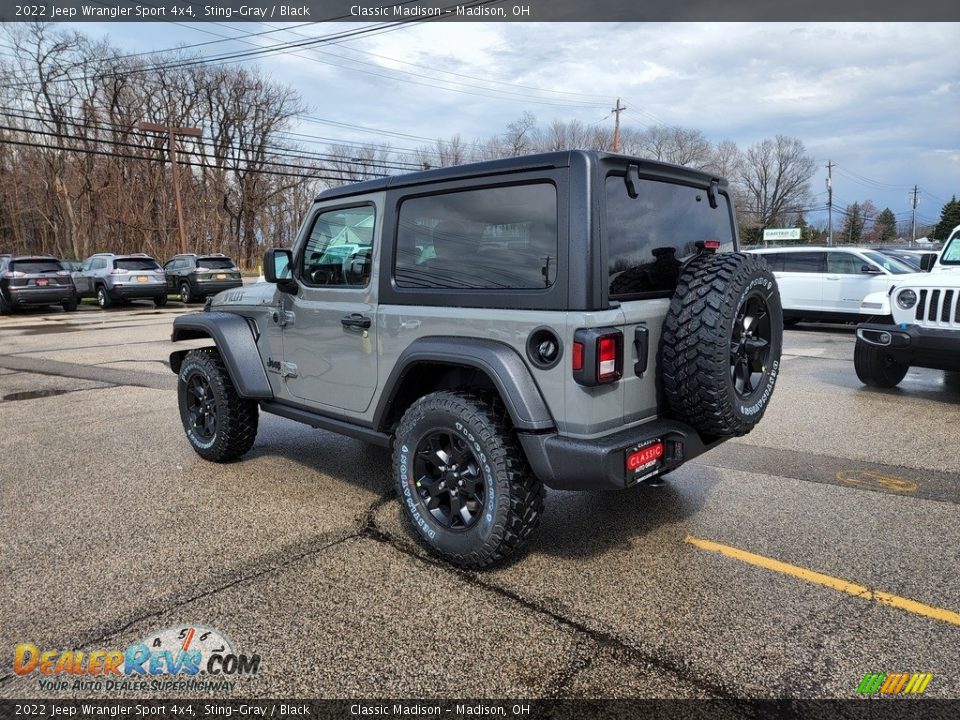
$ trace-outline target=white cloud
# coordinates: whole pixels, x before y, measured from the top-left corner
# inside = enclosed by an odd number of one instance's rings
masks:
[[[633,124],[669,123],[701,129],[713,140],[729,138],[743,145],[780,133],[801,137],[818,160],[832,159],[869,178],[900,187],[917,183],[946,198],[957,191],[956,151],[934,152],[941,148],[960,147],[957,83],[960,64],[959,24],[951,23],[768,23],[547,23],[543,24],[431,22],[319,48],[325,55],[302,52],[324,63],[287,56],[263,58],[260,62],[275,78],[296,86],[318,115],[346,123],[389,129],[422,137],[484,137],[499,132],[528,109],[544,124],[555,118],[602,122],[618,96],[629,106],[623,120]],[[872,197],[880,205],[901,203],[899,188],[886,201],[876,187],[847,187],[847,197]],[[169,34],[154,34],[158,46],[171,45],[171,35],[186,42],[207,41],[208,37],[171,25]],[[145,26],[134,26],[123,39],[143,51]],[[297,30],[317,35],[344,30],[349,25],[325,24]],[[331,128],[324,134],[370,142],[372,136]],[[416,146],[417,140],[392,139],[394,146]],[[278,32],[267,37],[272,42],[293,37]],[[250,32],[254,25],[234,26]],[[90,33],[90,24],[77,27]]]

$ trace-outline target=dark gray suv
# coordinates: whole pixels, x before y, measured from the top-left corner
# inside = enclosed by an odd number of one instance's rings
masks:
[[[78,297],[70,273],[65,269],[57,258],[51,256],[5,255],[0,257],[0,314],[8,314],[16,309],[31,306],[41,306],[60,305],[67,311],[75,311],[78,305]]]
[[[541,519],[546,486],[565,490],[622,489],[653,482],[730,437],[748,434],[765,413],[779,372],[783,320],[776,280],[760,257],[738,253],[734,214],[725,180],[691,169],[606,153],[559,152],[429,171],[326,190],[312,204],[293,249],[267,250],[263,266],[267,282],[221,293],[203,311],[175,319],[172,340],[207,338],[209,347],[172,353],[170,366],[179,376],[179,411],[187,438],[200,457],[219,462],[236,460],[254,445],[260,410],[393,449],[393,485],[414,534],[435,553],[460,567],[485,567],[523,545]]]
[[[179,294],[182,303],[202,302],[206,297],[222,291],[242,287],[242,280],[240,270],[230,258],[220,253],[203,255],[189,253],[177,255],[164,265],[168,294]]]

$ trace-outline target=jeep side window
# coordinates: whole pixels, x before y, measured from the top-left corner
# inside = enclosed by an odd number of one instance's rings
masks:
[[[830,252],[827,256],[827,272],[831,274],[846,274],[855,275],[861,273],[861,266],[866,264],[863,260],[847,252]]]
[[[365,287],[369,282],[372,265],[372,246],[375,224],[375,210],[372,206],[364,206],[340,209],[319,213],[315,219],[300,260],[300,277],[306,285],[319,286]]]
[[[771,271],[776,272],[782,272],[784,269],[784,254],[780,253],[765,253],[760,255],[766,262]]]
[[[791,252],[789,253],[784,253],[784,264],[783,271],[788,272],[815,273],[824,272],[826,268],[825,259],[826,252]]]
[[[468,190],[406,199],[401,204],[398,217],[395,274],[397,286],[407,288],[482,289],[542,289],[550,287],[556,279],[558,250],[557,194],[553,183],[538,182],[533,184]]]

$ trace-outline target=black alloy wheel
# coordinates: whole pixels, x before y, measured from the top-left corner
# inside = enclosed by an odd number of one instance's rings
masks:
[[[213,391],[207,379],[197,372],[188,378],[186,388],[188,401],[187,406],[188,416],[187,421],[190,427],[200,440],[204,442],[210,441],[215,437],[217,426],[217,410]]]
[[[477,459],[465,440],[452,430],[439,429],[426,434],[417,446],[414,462],[416,485],[421,504],[440,526],[453,531],[464,531],[474,526],[481,516],[486,498],[486,487]]]
[[[764,386],[767,374],[770,368],[769,358],[771,345],[771,328],[770,313],[763,295],[756,292],[749,294],[738,311],[733,327],[730,349],[730,372],[735,392],[742,399],[748,398],[760,387]]]

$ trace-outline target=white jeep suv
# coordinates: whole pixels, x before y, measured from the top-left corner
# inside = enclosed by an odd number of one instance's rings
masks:
[[[867,385],[887,388],[897,386],[911,366],[960,372],[960,225],[951,233],[938,260],[929,273],[905,276],[886,293],[878,293],[864,298],[864,303],[889,305],[894,323],[865,323],[858,326],[854,358],[857,375]]]

